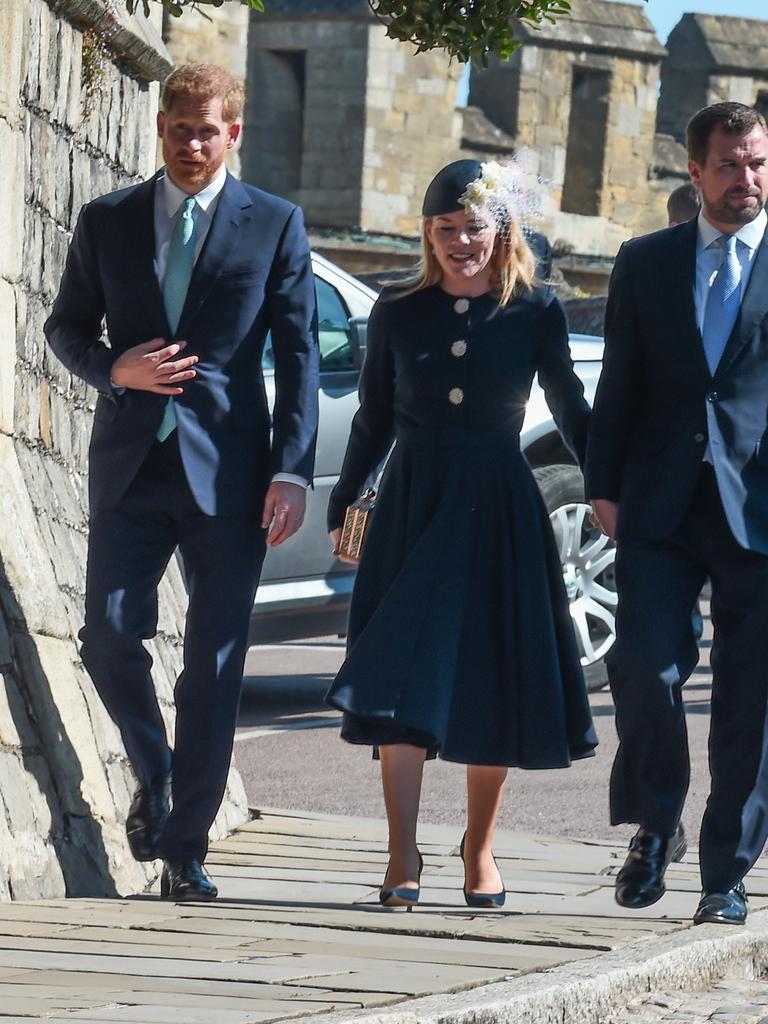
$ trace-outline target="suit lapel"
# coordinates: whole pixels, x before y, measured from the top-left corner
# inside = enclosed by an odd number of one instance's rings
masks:
[[[155,269],[155,257],[154,201],[156,184],[159,174],[139,185],[124,207],[126,226],[120,242],[126,271],[126,278],[141,297],[140,303],[147,308],[152,323],[157,324],[157,335],[168,339],[171,334]]]
[[[768,246],[765,235],[756,252],[747,290],[742,302],[740,313],[717,368],[715,376],[719,377],[726,373],[741,351],[749,342],[756,326],[765,316],[768,310]]]
[[[673,244],[669,249],[669,264],[665,277],[665,281],[677,281],[677,285],[670,292],[670,297],[674,305],[674,315],[679,327],[683,344],[690,345],[691,365],[710,377],[696,316],[695,295],[696,254],[698,235],[698,222],[695,218],[680,226]]]
[[[251,199],[239,181],[227,172],[226,181],[221,193],[216,211],[204,245],[193,272],[177,331],[177,336],[182,337],[201,307],[213,285],[233,252],[237,252],[237,240],[235,234],[242,224],[250,220]]]

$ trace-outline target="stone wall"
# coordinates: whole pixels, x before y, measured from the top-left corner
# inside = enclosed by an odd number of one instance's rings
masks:
[[[615,223],[628,227],[633,235],[665,226],[664,214],[658,221],[659,211],[650,201],[649,174],[653,158],[657,100],[659,85],[659,64],[655,63],[623,59],[614,61],[609,119],[609,143],[606,147],[603,183],[601,214]]]
[[[105,894],[143,889],[153,868],[131,861],[122,826],[134,784],[117,732],[105,714],[78,657],[76,635],[82,621],[87,522],[86,497],[87,446],[95,394],[61,367],[44,344],[42,326],[56,290],[78,209],[88,198],[140,180],[154,169],[154,123],[159,79],[170,70],[161,40],[152,24],[122,16],[110,36],[120,64],[107,63],[88,117],[83,117],[83,27],[105,21],[105,0],[1,0],[0,35],[4,42],[0,81],[0,355],[0,674],[0,899]],[[180,664],[180,635],[185,599],[178,569],[173,565],[161,587],[161,632],[152,646],[160,698],[171,730],[172,685]],[[242,787],[235,773],[217,826],[222,829],[241,821],[246,812]]]
[[[326,226],[359,225],[361,217],[360,187],[365,135],[365,90],[368,36],[368,18],[280,19],[254,13],[250,22],[246,106],[242,148],[242,175],[246,181],[300,204],[310,224]]]
[[[583,253],[612,254],[626,237],[664,226],[666,189],[649,180],[654,154],[656,110],[662,50],[654,36],[637,28],[638,13],[623,6],[580,3],[571,22],[565,21],[562,34],[554,29],[527,33],[521,47],[508,62],[491,58],[488,69],[472,69],[470,102],[482,109],[490,121],[515,140],[517,150],[528,149],[530,163],[551,186],[551,213],[542,226],[555,242]],[[604,7],[618,22],[591,31],[606,14]],[[577,14],[595,21],[580,23]],[[629,18],[629,28],[617,23]]]
[[[443,53],[415,55],[413,46],[391,41],[364,5],[342,16],[270,14],[275,5],[269,4],[267,14],[252,14],[249,36],[246,111],[242,152],[242,172],[244,179],[302,205],[308,222],[315,227],[355,228],[399,234],[417,231],[422,192],[434,172],[448,160],[460,157],[461,123],[455,109],[456,86],[462,70]]]
[[[366,86],[365,144],[363,157],[361,226],[364,230],[388,232],[399,235],[419,233],[421,219],[421,205],[425,189],[436,172],[447,162],[461,158],[461,115],[456,109],[456,89],[463,67],[439,51],[414,55],[413,45],[390,40],[376,23],[368,28],[368,60]]]

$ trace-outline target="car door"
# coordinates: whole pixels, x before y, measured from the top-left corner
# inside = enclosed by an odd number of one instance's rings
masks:
[[[350,310],[342,294],[343,279],[333,280],[333,275],[316,266],[316,285],[320,352],[319,435],[313,488],[308,489],[307,511],[302,529],[285,544],[268,551],[262,575],[262,582],[314,579],[340,574],[350,575],[350,569],[332,556],[326,525],[326,508],[331,489],[337,481],[349,433],[351,419],[357,407],[358,372],[350,336]],[[265,377],[271,401],[274,396],[274,367],[271,350],[267,342],[264,360]]]

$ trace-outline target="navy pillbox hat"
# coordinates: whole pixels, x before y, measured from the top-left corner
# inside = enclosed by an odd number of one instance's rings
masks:
[[[440,170],[428,187],[423,202],[422,213],[424,217],[438,216],[463,210],[463,206],[459,200],[471,182],[481,177],[482,165],[478,160],[464,159],[449,164]]]

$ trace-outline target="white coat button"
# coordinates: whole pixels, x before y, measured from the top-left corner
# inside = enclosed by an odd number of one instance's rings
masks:
[[[469,300],[465,298],[459,298],[454,304],[454,309],[456,313],[460,314],[464,314],[468,312],[470,305]]]
[[[456,340],[451,346],[451,352],[454,357],[463,357],[467,351],[467,343],[463,340]]]
[[[449,393],[449,401],[454,405],[458,406],[463,402],[464,398],[464,394],[462,389],[457,387],[452,389]]]

